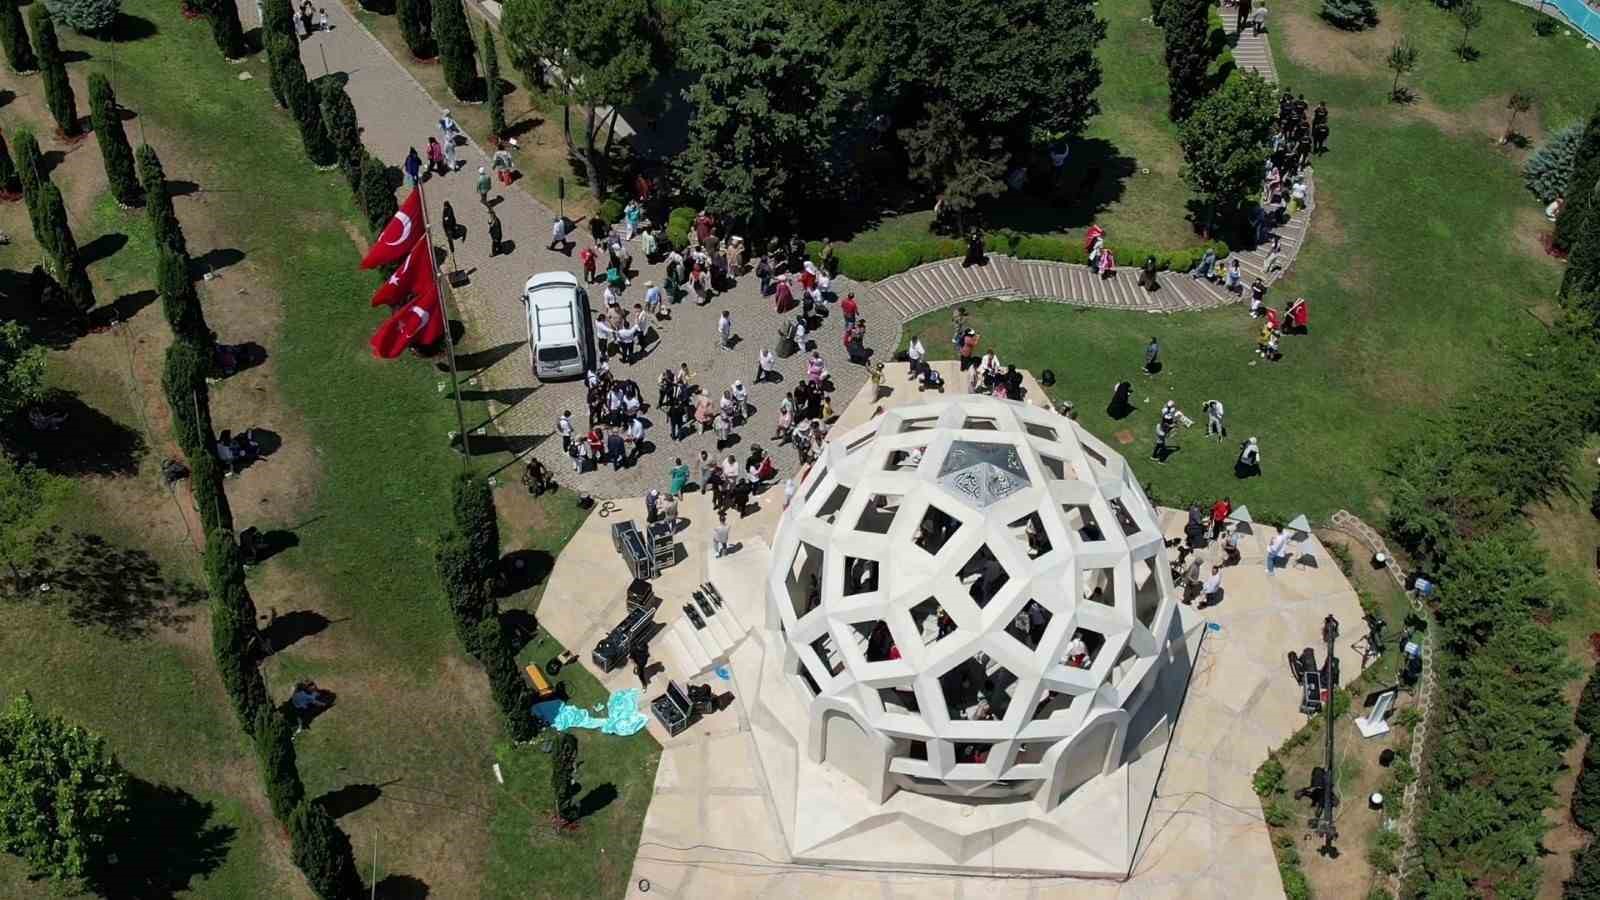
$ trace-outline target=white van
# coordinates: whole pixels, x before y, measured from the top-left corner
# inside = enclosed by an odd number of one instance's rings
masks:
[[[567,272],[548,272],[534,275],[526,284],[523,299],[526,309],[531,366],[536,379],[548,380],[580,376],[593,365],[594,353],[588,299],[576,276]]]

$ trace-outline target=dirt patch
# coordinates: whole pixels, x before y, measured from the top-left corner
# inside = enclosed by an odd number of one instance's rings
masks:
[[[1543,209],[1533,206],[1518,209],[1513,218],[1512,232],[1508,237],[1519,249],[1525,255],[1542,263],[1554,271],[1561,268],[1560,262],[1546,252],[1546,239],[1554,226],[1544,217]]]
[[[1303,11],[1274,8],[1272,14],[1274,31],[1285,37],[1290,55],[1299,63],[1321,72],[1337,75],[1370,75],[1386,71],[1384,61],[1390,49],[1404,32],[1404,15],[1392,5],[1387,5],[1377,27],[1357,32],[1346,32],[1332,27],[1314,15]]]
[[[1332,195],[1324,194],[1317,197],[1317,205],[1311,214],[1308,239],[1334,248],[1342,246],[1348,241],[1339,210],[1338,201]]]

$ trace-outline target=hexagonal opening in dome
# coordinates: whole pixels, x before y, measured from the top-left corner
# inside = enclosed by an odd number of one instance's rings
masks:
[[[982,764],[987,762],[990,755],[993,751],[994,746],[993,742],[961,742],[956,745],[955,755],[957,764]]]
[[[820,581],[823,570],[824,552],[807,541],[801,540],[797,545],[796,553],[786,578],[786,586],[797,620],[821,605],[822,594]]]
[[[873,493],[869,498],[855,525],[856,530],[876,534],[887,534],[901,507],[901,497],[897,495]]]
[[[879,584],[879,564],[877,560],[861,557],[845,556],[845,579],[842,594],[847,597],[877,591]]]
[[[924,646],[928,646],[954,633],[958,628],[957,624],[943,608],[936,598],[930,596],[909,609],[913,623],[923,640]]]
[[[1114,568],[1108,567],[1087,567],[1083,569],[1082,600],[1115,608]]]
[[[884,662],[898,657],[896,642],[887,622],[882,618],[852,623],[852,627],[867,663]]]
[[[938,677],[950,720],[989,721],[1004,719],[1017,684],[1017,678],[1006,668],[991,658],[972,656]]]
[[[1048,719],[1058,715],[1063,715],[1067,713],[1078,696],[1059,690],[1051,689],[1046,691],[1032,714],[1031,719],[1037,721]]]
[[[825,634],[810,642],[810,646],[816,653],[825,670],[832,676],[837,676],[844,670],[845,664],[842,654],[838,650],[833,641],[831,634]]]
[[[1013,537],[1024,547],[1029,558],[1037,558],[1050,552],[1054,549],[1042,520],[1036,511],[1009,523],[1008,527]]]
[[[924,514],[913,537],[913,544],[930,554],[936,555],[961,527],[962,522],[930,503]]]
[[[1083,542],[1101,542],[1105,540],[1104,533],[1092,508],[1087,504],[1063,504],[1062,509],[1067,519],[1067,523],[1078,535]]]
[[[1060,440],[1059,433],[1054,428],[1033,422],[1025,420],[1023,424],[1026,431],[1032,435],[1050,441],[1055,442]]]
[[[1091,629],[1079,627],[1074,632],[1064,648],[1061,662],[1070,668],[1091,669],[1106,641],[1105,636],[1099,632]]]
[[[919,466],[926,452],[926,444],[907,448],[891,450],[886,456],[884,466],[884,471],[913,471]]]
[[[985,607],[1010,579],[1010,575],[986,544],[981,546],[957,573],[957,577],[968,590],[969,595],[980,608]]]
[[[850,493],[850,489],[843,485],[836,485],[814,514],[820,519],[832,523],[838,512],[844,505]]]
[[[1050,622],[1054,616],[1047,608],[1030,598],[1006,626],[1005,632],[1031,652],[1037,649]]]
[[[920,709],[915,692],[908,686],[891,686],[876,689],[886,714],[918,714]],[[924,754],[926,749],[924,745]]]
[[[1135,560],[1133,565],[1135,589],[1135,618],[1147,629],[1153,628],[1155,618],[1159,610],[1162,594],[1160,580],[1153,566],[1154,559]]]
[[[1108,498],[1108,504],[1112,510],[1115,517],[1125,536],[1131,537],[1139,533],[1139,525],[1120,498]]]

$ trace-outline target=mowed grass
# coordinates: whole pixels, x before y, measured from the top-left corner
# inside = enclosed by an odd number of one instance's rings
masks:
[[[1135,439],[1123,449],[1141,479],[1161,493],[1179,497],[1224,495],[1265,510],[1322,517],[1341,507],[1381,522],[1380,476],[1386,450],[1495,365],[1508,338],[1543,332],[1534,314],[1547,315],[1561,270],[1524,240],[1533,202],[1522,186],[1515,160],[1476,134],[1448,133],[1416,110],[1385,105],[1387,82],[1378,71],[1361,79],[1302,68],[1275,46],[1284,82],[1331,102],[1334,150],[1316,161],[1318,203],[1309,240],[1287,278],[1269,290],[1268,304],[1282,308],[1299,295],[1309,299],[1310,334],[1284,337],[1284,360],[1268,364],[1253,353],[1260,322],[1249,318],[1242,305],[1206,312],[1153,317],[1059,306],[987,303],[974,307],[979,329],[1004,362],[1057,373],[1053,397],[1076,401],[1084,426],[1116,445],[1115,432],[1129,430]],[[1200,424],[1175,436],[1180,449],[1162,466],[1149,461],[1158,406],[1173,399]],[[1253,434],[1262,440],[1263,475],[1240,481],[1232,470],[1239,442]],[[1570,58],[1532,54],[1523,57],[1523,80],[1566,79]],[[1200,405],[1209,398],[1222,400],[1228,410],[1229,441],[1205,441]],[[1139,411],[1118,422],[1104,413],[1112,384],[1124,378],[1133,382]],[[912,322],[933,352],[949,355],[948,311]],[[1153,334],[1161,339],[1165,369],[1157,378],[1141,375],[1142,348]],[[1581,60],[1591,84],[1600,84],[1600,57]],[[1522,9],[1486,6],[1491,22],[1522,13]],[[1355,40],[1327,28],[1322,41]],[[1485,69],[1484,97],[1509,88],[1487,82]],[[1417,80],[1426,94],[1432,67]],[[1309,0],[1293,8],[1314,12]]]
[[[1091,222],[1098,222],[1124,245],[1179,249],[1200,243],[1185,217],[1185,203],[1193,195],[1178,173],[1182,160],[1174,126],[1167,118],[1168,90],[1161,31],[1140,19],[1150,15],[1148,4],[1137,2],[1101,3],[1095,11],[1107,24],[1107,35],[1096,52],[1103,69],[1102,83],[1096,95],[1101,108],[1080,139],[1072,143],[1066,178],[1070,181],[1095,168],[1101,172],[1092,200],[1063,207],[1033,197],[1044,189],[1032,184],[1022,192],[1007,192],[986,208],[986,225],[1077,240]],[[932,218],[931,199],[926,208],[890,216],[852,236],[841,245],[862,250],[887,250],[902,242],[926,238]]]
[[[270,687],[280,699],[294,680],[309,677],[340,694],[340,702],[297,741],[300,771],[312,798],[359,785],[379,786],[379,799],[341,818],[368,876],[374,847],[380,852],[376,876],[407,875],[440,896],[471,895],[493,866],[506,896],[534,896],[542,873],[493,856],[487,836],[498,804],[545,803],[549,784],[528,786],[539,798],[523,798],[495,785],[489,770],[500,736],[483,673],[458,648],[432,568],[432,545],[449,520],[449,481],[463,465],[446,441],[456,419],[435,360],[372,360],[366,340],[382,317],[366,303],[378,276],[356,268],[366,235],[339,174],[312,171],[288,116],[272,108],[262,57],[234,67],[222,61],[203,22],[185,22],[176,8],[146,0],[130,0],[123,12],[147,23],[155,34],[114,45],[63,34],[66,45],[89,56],[71,68],[112,74],[120,100],[170,143],[157,142],[171,179],[198,183],[201,194],[179,204],[205,203],[210,228],[189,230],[192,247],[237,249],[250,262],[248,279],[230,273],[206,291],[209,303],[281,303],[277,335],[226,334],[228,340],[258,339],[270,346],[280,392],[314,443],[317,472],[283,474],[313,481],[308,510],[234,509],[240,523],[293,529],[299,544],[249,574],[258,596],[275,595],[332,619],[327,630],[289,646],[265,666]],[[220,769],[232,784],[258,790],[255,760],[226,707],[197,711],[194,684],[215,685],[206,633],[187,656],[136,658],[132,675],[108,666],[129,659],[65,630],[30,647],[63,672],[105,670],[100,683],[117,680],[124,693],[108,693],[105,706],[121,716],[103,719],[87,704],[80,721],[100,728],[116,748],[138,744],[167,767],[139,774],[155,779],[168,770],[188,773],[190,783]],[[257,832],[277,827],[263,809],[238,824],[237,850],[199,896],[295,896],[303,890],[291,871],[286,889],[271,887],[274,874],[253,857]],[[585,778],[624,784],[639,771],[647,794],[657,746],[645,735],[617,744],[615,777],[604,753],[596,754]],[[94,270],[114,266],[135,290],[153,282],[142,223],[127,221],[128,243]],[[601,812],[617,859],[630,862],[643,808],[638,797]],[[581,519],[564,508],[517,533],[532,546],[557,553]],[[248,412],[255,399],[226,382],[213,391],[214,405]],[[148,679],[189,686],[173,695],[141,689]],[[469,461],[483,474],[509,461],[499,453]],[[13,667],[8,658],[0,671],[31,682],[44,669]],[[468,405],[469,428],[487,418],[481,403]],[[602,894],[593,880],[583,895],[618,896],[621,880]],[[216,741],[187,740],[198,731],[216,732]],[[388,882],[379,891],[404,890],[410,882]],[[238,811],[219,799],[220,816]]]

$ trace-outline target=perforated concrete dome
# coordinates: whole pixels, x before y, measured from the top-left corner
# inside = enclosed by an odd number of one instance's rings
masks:
[[[1128,719],[1149,692],[1172,621],[1175,595],[1156,513],[1120,455],[1072,422],[1046,409],[980,396],[960,396],[892,410],[828,444],[823,456],[807,475],[778,528],[767,586],[769,626],[782,629],[789,684],[809,705],[812,760],[834,765],[885,798],[897,790],[960,798],[1033,798],[1049,810],[1076,786],[1119,765]]]

